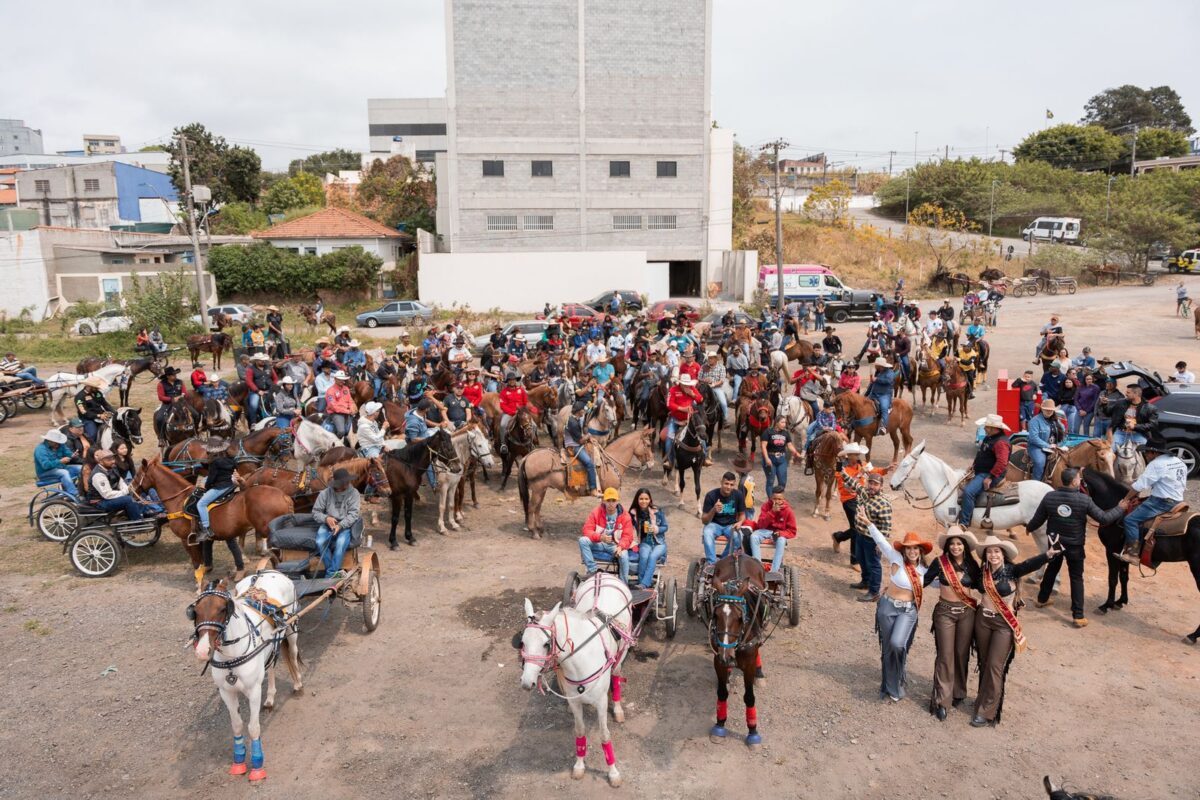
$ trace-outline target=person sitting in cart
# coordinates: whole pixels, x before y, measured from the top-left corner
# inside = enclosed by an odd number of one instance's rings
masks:
[[[84,437],[84,428],[83,421],[77,417],[72,417],[67,424],[58,429],[66,438],[66,446],[71,457],[71,464],[82,467],[86,460],[91,444]]]
[[[619,577],[624,582],[628,582],[630,563],[628,552],[637,548],[632,521],[619,502],[619,490],[610,487],[604,491],[602,501],[589,515],[583,526],[579,542],[581,558],[589,577],[599,569],[594,558],[598,554],[604,554],[616,560],[619,567]]]
[[[159,329],[156,327],[151,329],[148,338],[149,344],[152,349],[155,356],[157,356],[167,352],[168,348]]]
[[[95,456],[97,465],[92,469],[86,496],[88,500],[102,510],[107,512],[122,511],[129,520],[140,520],[145,516],[146,510],[130,493],[128,484],[117,470],[115,456],[110,450],[96,450]]]
[[[653,589],[658,561],[666,558],[667,548],[665,536],[668,530],[668,523],[662,510],[656,507],[648,488],[639,488],[634,496],[629,514],[638,540],[638,583],[641,589]]]
[[[341,565],[349,545],[353,526],[361,520],[361,495],[351,484],[351,475],[346,469],[336,469],[332,475],[331,484],[320,492],[311,513],[320,526],[316,538],[316,545],[323,561],[326,579],[341,579],[344,575]]]
[[[42,440],[35,448],[33,456],[38,481],[54,478],[58,480],[63,491],[73,499],[78,500],[79,494],[76,484],[82,469],[82,465],[72,463],[73,454],[67,443],[67,436],[58,429],[51,429],[43,435]]]
[[[75,395],[74,402],[84,427],[84,434],[90,443],[95,444],[101,425],[115,414],[113,407],[109,404],[104,395],[107,385],[103,378],[92,376],[83,381],[83,388]]]
[[[36,386],[45,387],[45,382],[38,378],[36,368],[31,366],[25,366],[16,356],[14,352],[7,352],[2,360],[0,360],[0,373],[13,377],[32,381]]]
[[[210,437],[205,445],[205,449],[209,456],[205,490],[197,502],[197,511],[200,523],[200,530],[194,538],[194,543],[201,543],[212,539],[214,535],[210,526],[209,505],[230,491],[237,485],[242,485],[243,479],[237,472],[237,463],[234,457],[228,455],[228,442],[220,437]]]
[[[732,472],[724,472],[720,487],[709,491],[703,500],[701,521],[705,524],[701,533],[706,564],[713,565],[717,560],[715,548],[717,535],[724,535],[727,541],[723,556],[740,547],[740,541],[735,545],[736,530],[745,517],[744,495],[738,490],[738,476]]]
[[[784,498],[784,487],[777,485],[773,489],[770,502],[754,522],[755,531],[750,538],[750,549],[754,558],[761,560],[761,545],[765,542],[774,544],[774,553],[771,568],[771,572],[780,572],[787,540],[794,538],[797,532],[796,521],[793,510]]]

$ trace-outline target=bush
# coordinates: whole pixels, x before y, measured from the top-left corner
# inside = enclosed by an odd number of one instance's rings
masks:
[[[163,272],[153,276],[140,276],[131,272],[124,296],[126,313],[131,319],[135,331],[143,327],[151,330],[157,328],[164,333],[184,333],[198,328],[191,318],[199,309],[192,276],[180,269],[174,272]]]
[[[235,294],[244,295],[264,293],[294,297],[310,297],[320,289],[353,290],[367,289],[374,286],[382,265],[381,259],[357,246],[342,249],[322,256],[302,255],[278,248],[264,242],[247,247],[228,245],[213,248],[209,255],[208,268],[216,279],[218,292],[223,295]]]

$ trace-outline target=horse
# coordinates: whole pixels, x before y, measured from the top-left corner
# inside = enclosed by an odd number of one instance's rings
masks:
[[[318,319],[314,308],[308,305],[300,305],[298,308],[298,314],[307,322],[310,327],[316,327],[320,324],[324,324],[328,326],[330,331],[330,335],[335,335],[337,331],[336,322],[336,317],[332,312],[328,311],[323,312],[320,318]]]
[[[300,418],[293,435],[293,457],[299,461],[301,469],[319,461],[324,454],[334,447],[342,445],[342,440],[331,432],[326,430],[321,426],[305,418]]]
[[[528,406],[520,407],[511,422],[504,440],[506,447],[501,450],[501,462],[502,478],[500,488],[501,492],[505,489],[514,463],[525,457],[539,445],[538,427]],[[500,442],[500,413],[497,407],[495,415],[491,416],[493,428],[493,441]]]
[[[866,396],[850,393],[843,393],[833,399],[834,410],[844,429],[849,432],[851,441],[863,441],[868,449],[868,459],[874,438],[878,429],[879,413],[874,402]],[[912,418],[912,406],[903,398],[893,401],[886,430],[893,444],[894,450],[892,460],[893,464],[898,460],[902,441],[905,453],[911,452],[913,440],[910,429]]]
[[[1066,467],[1089,468],[1114,476],[1114,453],[1104,439],[1088,439],[1069,448],[1060,446],[1048,456],[1043,480],[1055,488],[1062,488],[1061,475]],[[1010,455],[1006,476],[1006,480],[1018,481],[1029,479],[1031,475],[1026,446],[1014,447]]]
[[[384,464],[391,492],[391,525],[389,539],[389,549],[399,550],[396,532],[401,506],[404,513],[406,543],[414,547],[416,543],[411,524],[413,501],[417,494],[424,474],[431,464],[440,464],[452,469],[457,465],[460,471],[462,467],[453,444],[451,434],[442,428],[437,428],[425,439],[407,443],[405,447],[384,452]]]
[[[1126,484],[1131,484],[1145,471],[1145,461],[1142,455],[1138,452],[1136,443],[1130,440],[1118,445],[1113,453],[1115,461],[1111,473],[1115,478]]]
[[[686,470],[692,470],[696,501],[696,512],[698,517],[702,514],[700,477],[705,462],[704,445],[710,442],[703,414],[693,412],[674,443],[673,452],[673,462],[663,461],[663,483],[670,486],[672,470],[677,470],[678,484],[674,491],[679,497],[679,507],[684,507],[683,495],[686,479]]]
[[[468,463],[475,459],[486,467],[493,467],[495,462],[484,427],[478,419],[472,419],[452,434],[451,439],[457,455],[457,463],[460,468],[456,470],[449,468],[448,462],[436,462],[435,473],[438,478],[437,494],[438,498],[438,533],[445,535],[447,525],[457,532],[463,519],[459,484],[466,475]]]
[[[960,427],[965,427],[968,411],[969,389],[968,382],[957,360],[951,356],[947,356],[946,365],[943,376],[943,389],[948,409],[947,424],[951,421],[957,405],[960,416]]]
[[[201,427],[211,435],[215,435],[227,438],[232,436],[234,431],[234,422],[231,411],[224,402],[212,398],[205,398],[201,418]]]
[[[1065,342],[1065,337],[1057,334],[1052,336],[1049,336],[1039,355],[1039,360],[1042,366],[1043,372],[1048,372],[1052,362],[1058,359],[1059,352],[1066,347]]]
[[[229,443],[226,453],[237,460],[239,473],[245,476],[251,474],[276,448],[277,440],[285,431],[274,426],[270,426],[261,430],[253,432]],[[207,452],[203,441],[194,436],[166,448],[163,463],[179,474],[193,475],[207,471]]]
[[[193,652],[199,661],[211,667],[213,680],[229,713],[233,732],[233,760],[228,774],[239,776],[247,773],[246,750],[238,699],[245,696],[249,709],[250,762],[249,779],[253,783],[266,778],[259,720],[260,708],[274,709],[276,691],[274,669],[277,653],[281,649],[292,680],[294,694],[303,691],[297,627],[285,621],[297,608],[295,585],[287,576],[275,571],[264,571],[243,579],[231,593],[227,579],[208,583],[187,609],[187,616],[193,623]],[[267,682],[266,698],[261,697],[264,676]]]
[[[765,638],[764,627],[769,604],[764,567],[758,560],[735,552],[715,563],[712,579],[712,592],[708,595],[709,645],[714,654],[713,665],[717,683],[717,704],[716,723],[710,730],[710,742],[723,743],[728,735],[726,727],[729,673],[735,664],[742,671],[747,729],[746,744],[752,751],[761,748],[762,738],[757,729],[757,713],[754,689],[759,650]]]
[[[958,492],[964,481],[966,471],[953,469],[943,461],[925,450],[926,442],[922,442],[908,452],[892,474],[889,484],[893,490],[899,490],[914,471],[924,490],[935,518],[945,526],[956,525],[959,505]],[[1017,483],[1019,503],[994,507],[989,512],[981,498],[976,507],[970,528],[977,530],[1010,530],[1025,525],[1034,515],[1043,497],[1053,489],[1042,481],[1023,480]],[[1044,553],[1045,534],[1040,527],[1037,532],[1031,531]]]
[[[1128,584],[1129,564],[1118,557],[1125,544],[1125,535],[1123,521],[1099,527],[1099,535],[1105,549],[1108,568],[1108,592],[1106,602],[1097,610],[1102,614],[1122,608],[1128,601]],[[1200,517],[1193,517],[1187,520],[1186,532],[1181,535],[1157,535],[1151,555],[1149,569],[1156,570],[1162,563],[1187,562],[1198,590],[1200,590]],[[1083,482],[1087,492],[1101,509],[1112,509],[1128,494],[1129,487],[1116,479],[1091,469],[1083,469]],[[1195,645],[1200,639],[1200,626],[1181,640],[1186,644]],[[1114,598],[1118,580],[1121,586],[1120,599]]]
[[[236,538],[243,539],[246,533],[253,530],[261,545],[265,543],[269,532],[269,523],[277,517],[294,512],[293,500],[280,490],[270,486],[255,486],[238,493],[229,500],[214,507],[210,513],[211,528],[216,541],[226,541]],[[155,488],[168,516],[168,525],[188,552],[198,586],[203,585],[204,574],[212,567],[201,563],[202,549],[200,544],[189,541],[193,532],[192,517],[184,512],[195,486],[184,477],[173,472],[156,457],[150,460],[143,459],[130,487],[135,496]],[[240,571],[244,568],[239,550],[234,552],[235,566]]]
[[[128,360],[121,362],[126,366],[125,372],[118,377],[118,401],[120,405],[128,406],[130,389],[136,376],[148,371],[156,378],[162,374],[163,363],[155,356],[154,358],[141,358]],[[77,370],[83,372],[87,370]]]
[[[982,339],[977,340],[972,337],[968,337],[968,343],[974,344],[977,352],[976,363],[976,373],[977,385],[983,389],[987,389],[987,379],[990,357],[990,345],[986,340]]]
[[[133,408],[122,406],[117,409],[115,414],[99,428],[96,444],[99,449],[111,450],[118,440],[123,439],[133,445],[140,445],[143,441],[141,427],[140,408]]]
[[[534,539],[540,539],[544,531],[541,516],[541,509],[546,492],[556,488],[572,500],[579,496],[567,484],[566,475],[557,449],[539,448],[529,453],[518,467],[518,486],[525,516],[525,529],[530,531]],[[652,445],[653,431],[649,427],[622,435],[606,447],[602,448],[595,464],[599,488],[619,488],[623,475],[636,458],[643,466],[655,461]]]
[[[702,403],[709,443],[715,442],[715,449],[722,450],[722,434],[725,423],[725,417],[720,402],[717,398],[716,393],[725,389],[715,388],[701,381],[697,386],[702,398]]]
[[[769,430],[773,422],[772,405],[769,399],[762,392],[757,396],[741,396],[737,406],[735,427],[738,444],[738,454],[744,454],[748,444],[750,451],[750,459],[753,463],[758,451],[757,443],[763,433]]]
[[[775,419],[782,417],[785,421],[785,429],[793,436],[797,450],[803,451],[807,441],[807,429],[812,421],[810,406],[798,396],[791,396],[781,397],[775,411]]]
[[[261,467],[246,477],[245,486],[273,486],[291,497],[296,512],[301,514],[310,512],[318,494],[330,485],[335,465],[312,468],[308,471],[296,471],[274,467]],[[336,469],[344,469],[350,474],[352,486],[362,493],[373,492],[385,498],[391,494],[381,458],[356,458],[336,462]]]
[[[199,418],[192,408],[187,397],[182,395],[173,399],[163,420],[161,435],[167,447],[172,447],[188,439],[194,438],[198,435],[200,428]]]
[[[584,419],[584,432],[600,443],[605,444],[613,439],[617,423],[615,407],[607,398],[603,402],[592,404]],[[563,448],[563,434],[572,412],[570,406],[564,406],[554,415],[553,440],[556,446]]]
[[[922,389],[922,409],[937,405],[942,388],[941,375],[941,369],[928,347],[922,346],[918,356],[916,384]],[[927,402],[927,390],[929,393]]]
[[[825,520],[829,520],[832,501],[835,494],[838,454],[848,441],[846,436],[839,431],[833,430],[818,436],[812,447],[812,455],[815,490],[813,517],[821,516]],[[822,498],[824,498],[824,513],[820,512]]]
[[[72,398],[78,392],[83,381],[89,378],[101,378],[110,388],[126,370],[125,364],[113,363],[101,367],[91,373],[55,373],[43,379],[50,392],[50,420],[52,425],[57,427],[65,424],[67,420],[61,406],[68,397]]]
[[[1005,273],[999,269],[994,267],[986,267],[980,272],[979,277],[980,281],[992,282],[1004,279],[1007,277]]]
[[[227,334],[219,331],[211,334],[195,334],[187,337],[186,344],[192,362],[198,362],[200,352],[209,352],[212,356],[214,369],[220,372],[223,353],[232,348],[232,338]]]

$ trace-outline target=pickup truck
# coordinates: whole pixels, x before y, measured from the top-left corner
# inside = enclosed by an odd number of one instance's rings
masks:
[[[825,297],[826,308],[825,315],[828,321],[839,324],[847,321],[852,318],[869,318],[873,316],[880,293],[864,290],[845,289],[839,293],[832,293]]]
[[[1191,273],[1195,271],[1200,263],[1200,248],[1194,248],[1184,251],[1177,255],[1170,256],[1165,259],[1164,265],[1169,273]]]

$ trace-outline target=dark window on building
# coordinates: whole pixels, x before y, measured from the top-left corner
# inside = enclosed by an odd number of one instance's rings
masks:
[[[630,161],[610,161],[610,177],[630,177]]]
[[[34,180],[35,191],[42,192],[48,192],[50,188],[48,180]]]
[[[672,178],[677,177],[677,161],[657,161],[657,177],[662,178]]]
[[[369,124],[369,136],[428,136],[447,135],[447,123],[400,123],[398,124]]]
[[[553,162],[548,160],[540,161],[536,160],[532,162],[532,171],[531,173],[533,177],[553,177]]]
[[[431,163],[435,162],[437,152],[447,152],[443,150],[416,150],[415,154],[417,162],[424,163]]]
[[[486,177],[504,177],[504,162],[501,160],[486,160],[482,162],[483,166],[482,174]]]
[[[99,179],[84,179],[84,187],[85,191],[99,191],[100,187]]]

